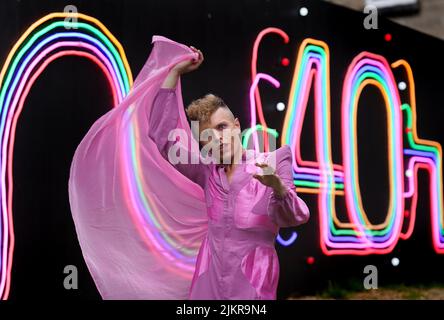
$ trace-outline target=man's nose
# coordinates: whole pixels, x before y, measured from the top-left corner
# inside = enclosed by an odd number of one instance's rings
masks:
[[[215,140],[217,141],[215,142],[221,143],[222,139],[222,135],[216,130],[213,131],[213,132]]]

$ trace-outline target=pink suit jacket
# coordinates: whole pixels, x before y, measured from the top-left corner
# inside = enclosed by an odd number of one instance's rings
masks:
[[[256,153],[252,150],[247,150],[243,153],[242,161],[235,169],[230,184],[228,181],[223,166],[212,163],[183,164],[179,163],[174,165],[177,170],[204,189],[208,218],[208,232],[200,247],[189,294],[189,299],[276,299],[276,293],[279,277],[279,263],[274,243],[280,227],[293,227],[307,222],[310,214],[307,205],[296,193],[293,182],[292,159],[291,149],[287,144],[272,152]],[[176,93],[176,89],[160,88],[154,100],[151,111],[149,136],[156,144],[163,157],[168,160],[168,151],[175,142],[168,139],[169,132],[176,128],[179,118]],[[263,162],[269,160],[271,156],[275,157],[276,171],[288,190],[283,199],[274,194],[273,190],[252,177],[253,173],[261,171],[253,162]]]

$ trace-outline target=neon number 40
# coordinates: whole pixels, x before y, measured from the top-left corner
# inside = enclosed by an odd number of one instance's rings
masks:
[[[404,60],[398,60],[390,65],[384,57],[364,51],[354,58],[348,68],[343,85],[341,108],[341,118],[342,164],[334,164],[332,160],[330,117],[330,60],[328,47],[324,42],[306,38],[302,43],[298,52],[280,143],[290,145],[295,156],[294,167],[294,177],[298,192],[318,194],[319,222],[321,248],[326,255],[343,254],[365,255],[370,254],[387,254],[393,250],[400,238],[405,240],[411,236],[414,227],[416,215],[418,169],[425,169],[429,175],[429,192],[432,237],[432,241],[435,251],[440,254],[444,253],[443,202],[442,183],[442,149],[439,143],[418,138],[416,131],[416,112],[415,89],[413,74],[409,64]],[[357,114],[360,95],[367,86],[374,86],[380,91],[385,103],[387,118],[388,171],[390,184],[390,199],[384,223],[371,224],[363,207],[358,176],[357,145]],[[315,138],[316,161],[302,160],[299,143],[311,86],[314,90]],[[405,76],[409,92],[408,101],[401,101],[393,70],[399,68]],[[335,203],[336,197],[345,197],[347,221],[341,221],[336,212]]]

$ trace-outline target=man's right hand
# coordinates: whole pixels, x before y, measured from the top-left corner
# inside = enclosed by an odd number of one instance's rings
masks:
[[[193,59],[191,60],[186,60],[181,62],[177,64],[173,67],[172,71],[176,72],[179,75],[195,70],[200,66],[204,59],[203,55],[201,51],[192,46],[189,47],[193,50],[193,51],[198,53],[198,60]]]

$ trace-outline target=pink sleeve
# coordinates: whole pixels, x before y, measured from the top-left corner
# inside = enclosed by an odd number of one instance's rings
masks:
[[[160,88],[154,99],[149,121],[150,129],[148,134],[151,139],[156,143],[157,147],[164,158],[168,161],[168,151],[177,141],[170,141],[168,138],[170,131],[176,129],[177,127],[179,117],[176,93],[174,88]],[[202,163],[190,163],[186,164],[178,163],[173,166],[184,175],[194,182],[204,187],[209,169],[208,166]],[[191,161],[190,152],[188,151],[187,158]]]
[[[163,126],[182,129],[187,137],[193,136],[183,106],[181,84],[177,81],[175,93],[160,89],[172,67],[181,61],[197,58],[198,54],[186,45],[159,35],[153,35],[152,50],[134,82],[130,91],[118,105],[96,120],[77,147],[73,156],[69,174],[68,187],[69,203],[77,237],[88,270],[102,298],[116,300],[184,300],[189,298],[189,292],[198,257],[199,247],[208,234],[208,216],[204,190],[200,186],[177,170],[171,163],[163,158],[154,139],[158,142],[161,149],[165,150],[168,138]],[[196,171],[183,169],[194,181]],[[154,100],[159,92],[157,108],[152,110]],[[153,111],[152,131],[150,127],[150,117]]]
[[[274,222],[281,227],[290,227],[299,225],[307,222],[309,218],[310,214],[308,207],[306,204],[296,193],[293,181],[292,156],[291,148],[287,145],[285,145],[276,150],[276,173],[281,179],[287,190],[287,193],[281,198],[272,191],[270,195],[268,207],[268,213]]]
[[[156,144],[163,157],[168,160],[168,150],[174,143],[174,141],[169,141],[168,136],[169,132],[177,128],[178,118],[178,112],[176,104],[175,88],[160,88],[154,99],[153,105],[150,116],[149,125],[150,125],[149,136]]]

